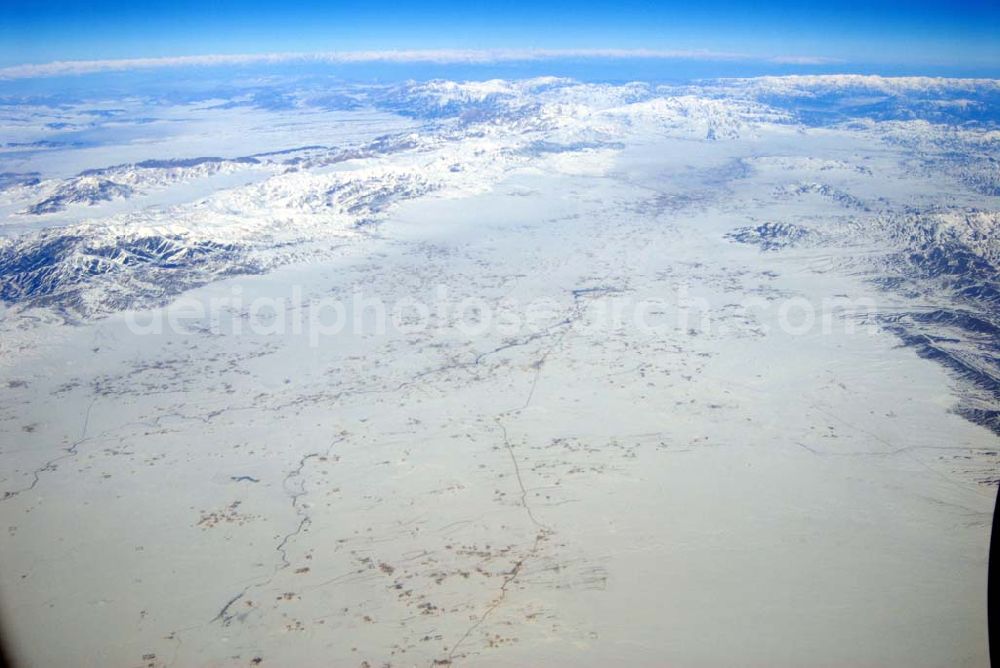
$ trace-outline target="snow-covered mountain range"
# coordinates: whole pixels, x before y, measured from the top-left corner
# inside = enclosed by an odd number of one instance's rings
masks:
[[[190,117],[225,119],[248,108],[280,123],[335,111],[343,127],[374,113],[399,120],[399,131],[385,133],[388,122],[361,123],[339,141],[312,142],[315,128],[288,137],[284,146],[258,142],[254,132],[230,155],[145,155],[142,159],[116,163],[116,155],[136,156],[135,141],[127,149],[78,141],[85,129],[107,134],[109,123],[137,122],[126,134],[180,112],[159,103],[143,102],[141,115],[89,100],[74,107],[22,104],[7,127],[17,130],[0,155],[0,295],[12,314],[42,307],[72,321],[165,303],[186,289],[234,274],[253,273],[326,254],[335,243],[370,234],[399,201],[431,196],[453,198],[487,191],[522,170],[606,173],[615,169],[615,156],[629,147],[665,138],[686,140],[695,153],[720,143],[738,165],[703,185],[719,191],[762,174],[778,174],[765,196],[784,206],[784,217],[734,229],[730,238],[773,252],[807,243],[827,245],[862,239],[885,252],[860,268],[891,291],[934,296],[941,308],[894,315],[886,322],[929,355],[942,356],[995,399],[1000,399],[1000,370],[996,358],[1000,316],[1000,217],[1000,127],[997,122],[1000,81],[843,75],[705,81],[682,85],[580,83],[552,77],[520,80],[406,82],[398,85],[283,88],[186,103]],[[892,196],[892,180],[912,177],[938,179],[947,186],[917,201]],[[83,156],[91,162],[106,155],[107,164],[62,177],[37,165],[58,156]],[[812,197],[832,203],[841,213],[839,225],[818,224],[801,205]],[[839,151],[838,137],[869,143],[869,153]],[[793,157],[788,147],[799,141],[815,144],[814,155]],[[955,336],[974,345],[960,354],[945,352]],[[982,418],[1000,430],[995,413]]]

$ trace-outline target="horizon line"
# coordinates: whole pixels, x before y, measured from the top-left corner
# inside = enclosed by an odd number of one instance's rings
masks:
[[[216,54],[83,60],[61,60],[44,63],[30,63],[0,67],[0,80],[28,79],[159,68],[293,63],[297,62],[336,64],[381,63],[483,64],[507,62],[550,60],[565,58],[598,59],[699,60],[736,62],[740,61],[790,65],[824,65],[847,62],[842,59],[819,56],[763,56],[740,53],[703,50],[620,49],[409,49],[303,52],[277,52],[249,54]]]

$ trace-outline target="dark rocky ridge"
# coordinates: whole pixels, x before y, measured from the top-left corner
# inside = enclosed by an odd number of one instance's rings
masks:
[[[72,319],[89,317],[104,312],[161,305],[179,293],[223,276],[259,272],[260,268],[248,259],[246,249],[238,245],[192,240],[180,235],[140,235],[110,240],[92,239],[82,234],[50,231],[21,237],[0,247],[0,300],[32,307],[48,307]],[[87,296],[100,286],[99,297]]]
[[[803,244],[839,246],[860,236],[875,247],[888,249],[886,253],[861,260],[861,272],[879,287],[932,306],[877,315],[878,322],[921,356],[944,365],[961,381],[974,387],[978,396],[961,402],[954,411],[1000,435],[1000,214],[988,211],[943,209],[931,212],[885,215],[867,222],[855,223],[850,234],[836,236],[785,223],[765,223],[755,227],[741,227],[725,235],[734,241],[756,245],[763,251],[779,251]]]

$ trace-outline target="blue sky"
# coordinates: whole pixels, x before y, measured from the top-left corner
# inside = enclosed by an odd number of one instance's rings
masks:
[[[743,0],[589,2],[512,0],[507,3],[445,0],[407,3],[351,0],[347,2],[199,0],[94,0],[90,2],[3,0],[0,10],[0,66],[65,60],[272,52],[391,49],[593,48],[696,50],[742,54],[754,57],[803,56],[834,58],[845,62],[894,66],[1000,70],[1000,3],[990,0],[959,2],[880,0],[841,2],[772,2],[764,4]]]

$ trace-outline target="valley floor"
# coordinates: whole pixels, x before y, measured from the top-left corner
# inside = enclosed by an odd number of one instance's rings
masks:
[[[185,294],[186,307],[229,299],[218,331],[190,316],[185,330],[137,335],[124,314],[83,326],[38,323],[32,349],[11,356],[3,373],[0,611],[15,654],[29,666],[790,666],[986,666],[986,566],[998,443],[994,434],[953,414],[959,391],[946,370],[856,317],[802,323],[804,308],[838,297],[892,309],[892,298],[848,271],[826,270],[833,249],[768,253],[724,236],[777,210],[750,185],[719,188],[707,179],[748,148],[734,142],[705,150],[701,171],[679,170],[688,144],[627,147],[612,165],[517,171],[489,193],[463,199],[423,198],[400,204],[385,223],[334,260],[224,281]],[[378,329],[376,306],[361,330],[319,336],[336,311],[319,308],[357,293],[422,320],[423,327]],[[470,326],[476,312],[493,318],[488,327]],[[263,298],[288,308],[254,310]],[[135,315],[140,324],[168,310]],[[425,314],[405,298],[429,304]]]

